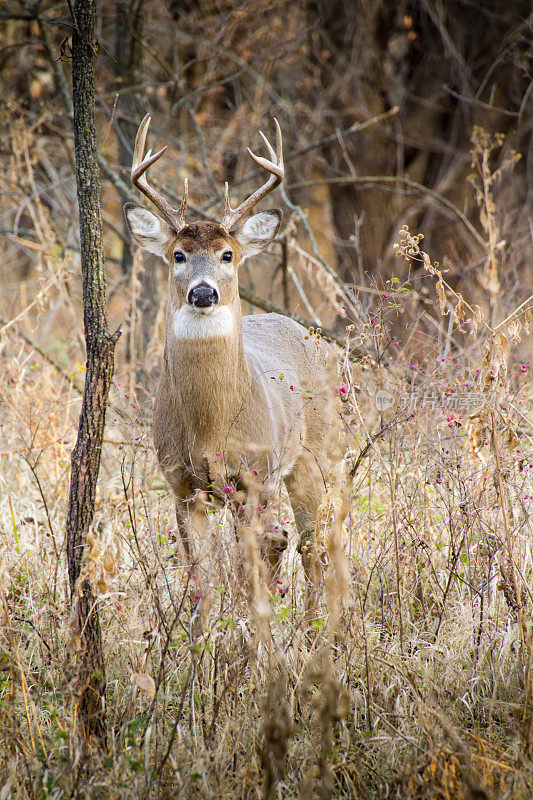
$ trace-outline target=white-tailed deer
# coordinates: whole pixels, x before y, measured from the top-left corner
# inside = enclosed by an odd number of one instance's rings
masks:
[[[270,174],[265,184],[234,210],[230,204],[227,183],[225,189],[225,211],[220,224],[210,221],[186,223],[187,180],[180,208],[175,209],[147,183],[146,171],[165,151],[143,155],[150,118],[147,114],[138,129],[131,175],[132,183],[151,200],[164,218],[129,202],[124,209],[133,238],[147,250],[163,258],[169,267],[164,360],[154,408],[154,441],[160,466],[175,496],[178,526],[188,556],[206,527],[205,498],[224,498],[248,486],[252,478],[262,489],[257,502],[262,506],[271,501],[282,478],[286,484],[300,537],[300,550],[307,574],[310,568],[307,543],[312,541],[324,485],[323,470],[332,415],[331,388],[328,384],[328,363],[333,363],[330,349],[293,320],[274,313],[242,317],[238,286],[238,267],[243,260],[269,246],[279,229],[282,213],[276,208],[250,216],[238,231],[234,226],[282,181],[284,176],[281,131],[276,121],[277,153],[262,133],[270,158],[259,157],[248,151],[253,160]],[[286,544],[286,534],[272,532],[267,549],[271,565],[275,567]]]

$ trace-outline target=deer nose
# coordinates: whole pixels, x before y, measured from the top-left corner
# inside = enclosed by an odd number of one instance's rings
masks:
[[[189,290],[187,297],[188,304],[198,308],[208,308],[217,304],[219,300],[219,296],[216,288],[204,282],[201,282]]]

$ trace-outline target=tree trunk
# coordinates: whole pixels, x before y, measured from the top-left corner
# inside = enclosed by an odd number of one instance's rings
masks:
[[[85,338],[86,342],[86,377],[77,440],[71,459],[71,477],[66,529],[69,578],[71,594],[81,633],[81,646],[77,653],[77,683],[74,694],[79,720],[85,737],[95,736],[105,741],[105,675],[99,619],[92,587],[87,575],[82,575],[82,563],[88,532],[93,519],[97,479],[99,472],[107,399],[114,368],[114,349],[121,330],[110,337],[107,328],[106,294],[99,171],[94,111],[94,61],[98,47],[94,36],[97,0],[76,0],[74,11],[75,21],[72,52],[72,69],[76,173],[79,214]]]

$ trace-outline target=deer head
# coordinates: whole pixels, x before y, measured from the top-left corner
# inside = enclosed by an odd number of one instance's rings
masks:
[[[235,209],[230,206],[228,183],[225,184],[225,210],[220,223],[209,221],[186,223],[188,184],[186,179],[181,205],[176,209],[149,185],[146,175],[148,168],[164,154],[166,147],[152,155],[151,150],[143,156],[150,118],[148,114],[143,120],[137,133],[131,175],[132,182],[156,207],[162,216],[132,203],[125,204],[125,213],[133,238],[147,250],[164,259],[170,268],[169,293],[169,305],[174,314],[174,329],[177,337],[188,338],[219,333],[229,333],[234,324],[235,315],[240,316],[238,293],[238,266],[244,259],[261,251],[271,243],[279,229],[282,213],[278,208],[261,212],[249,217],[238,230],[238,223],[254,208],[256,204],[282,182],[284,174],[281,131],[276,119],[276,153],[265,136],[261,135],[269,153],[270,159],[257,156],[249,150],[250,157],[270,175],[265,184]],[[212,320],[201,328],[195,322],[200,322],[200,317],[213,316]]]

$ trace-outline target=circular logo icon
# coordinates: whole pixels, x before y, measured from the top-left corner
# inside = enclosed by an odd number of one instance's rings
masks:
[[[388,392],[384,390],[378,390],[375,396],[375,404],[377,409],[381,412],[385,411],[390,408],[394,405],[395,399],[393,395]]]

